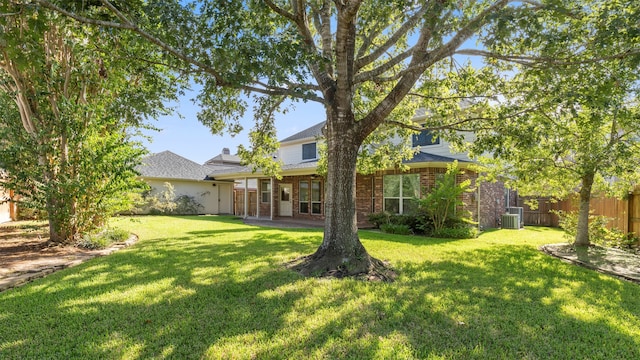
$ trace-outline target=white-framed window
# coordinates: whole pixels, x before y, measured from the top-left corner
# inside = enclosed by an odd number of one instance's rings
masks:
[[[384,210],[391,213],[400,214],[405,214],[411,212],[415,207],[415,201],[413,200],[420,196],[420,185],[419,174],[401,174],[399,175],[385,175],[383,179],[383,192]]]
[[[311,180],[311,214],[322,214],[322,195],[321,180]]]
[[[261,202],[264,203],[270,203],[271,201],[271,181],[269,180],[262,180],[261,183]]]
[[[304,214],[313,214],[318,215],[322,214],[322,185],[320,180],[301,180],[299,184],[299,213]]]
[[[305,144],[302,144],[302,160],[313,160],[317,159],[317,147],[315,142],[311,143]]]
[[[424,130],[417,134],[412,135],[412,147],[421,146],[427,146],[436,145],[440,144],[440,137],[438,137],[430,130]]]

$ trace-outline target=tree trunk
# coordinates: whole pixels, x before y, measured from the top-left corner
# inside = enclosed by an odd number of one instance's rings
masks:
[[[576,246],[590,246],[589,231],[589,221],[590,203],[592,187],[594,180],[594,173],[590,173],[583,176],[582,181],[582,185],[579,193],[580,199],[576,236],[574,244]]]
[[[56,215],[59,210],[55,200],[50,196],[48,196],[46,208],[47,210],[49,226],[49,242],[56,244],[63,244],[67,242],[67,240],[60,230],[62,226],[61,227],[60,221]]]
[[[327,145],[327,161],[328,165],[325,189],[325,225],[323,242],[314,254],[308,256],[293,267],[304,275],[341,277],[362,275],[370,279],[392,280],[394,276],[393,272],[387,269],[383,262],[370,256],[360,241],[358,234],[356,207],[356,168],[359,145],[351,133],[355,130],[346,122],[332,122],[328,121],[326,133]]]
[[[74,220],[72,215],[69,211],[66,196],[63,192],[58,183],[58,174],[53,169],[45,169],[43,172],[43,180],[47,185],[45,190],[45,197],[47,214],[49,225],[49,242],[55,244],[67,244],[73,241],[75,234],[70,234],[69,227],[69,223]],[[46,161],[44,156],[40,156],[39,160],[41,164],[45,164]]]

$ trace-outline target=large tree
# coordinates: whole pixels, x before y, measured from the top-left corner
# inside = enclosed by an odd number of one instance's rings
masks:
[[[640,179],[640,110],[637,85],[638,69],[630,68],[627,62],[617,60],[572,69],[569,74],[565,71],[525,71],[515,77],[512,90],[520,95],[503,104],[489,131],[480,131],[478,140],[473,145],[477,154],[489,150],[494,157],[483,159],[491,172],[502,176],[523,195],[565,197],[579,193],[578,224],[575,245],[589,246],[588,220],[592,193],[603,193],[624,197]]]
[[[155,76],[160,72],[165,72],[165,68],[133,61],[130,54],[153,59],[149,47],[124,36],[116,36],[100,29],[80,24],[60,15],[27,4],[10,2],[0,5],[0,97],[2,122],[0,126],[0,162],[7,171],[7,186],[15,191],[26,206],[46,211],[49,220],[50,240],[56,243],[67,243],[104,224],[105,219],[122,205],[127,191],[136,186],[135,167],[144,151],[131,139],[145,116],[162,113],[165,108],[163,100],[172,98],[175,91],[167,91],[166,76]]]
[[[494,41],[518,33],[523,38],[539,38],[536,29],[527,22],[533,18],[539,28],[553,28],[584,10],[580,1],[496,1],[328,0],[201,1],[183,6],[181,1],[154,3],[145,9],[152,16],[135,16],[124,3],[101,0],[101,8],[117,16],[118,21],[104,21],[98,17],[81,16],[53,0],[33,0],[38,3],[87,23],[131,30],[189,64],[189,68],[204,87],[198,99],[203,109],[198,119],[218,131],[229,123],[233,129],[248,106],[247,96],[253,96],[256,126],[251,135],[254,150],[245,158],[258,167],[265,167],[267,155],[275,149],[273,114],[286,109],[286,100],[319,102],[325,107],[327,121],[324,135],[327,143],[326,160],[325,213],[326,217],[323,241],[315,253],[307,257],[298,267],[305,274],[330,273],[344,275],[379,272],[384,276],[383,264],[369,255],[358,239],[355,210],[355,184],[358,155],[368,155],[370,149],[390,150],[386,147],[363,147],[384,132],[398,128],[419,128],[420,124],[411,124],[411,114],[427,98],[455,97],[456,93],[441,87],[436,95],[429,85],[439,84],[443,74],[457,69],[456,55],[477,55],[500,58],[536,57],[531,53],[505,53],[475,50],[470,41]],[[449,115],[459,110],[459,103],[436,110],[438,114]],[[457,80],[474,87],[473,76]],[[555,58],[568,58],[572,53],[561,52]]]
[[[496,97],[487,103],[488,110],[468,127],[474,129],[478,138],[472,145],[472,151],[478,155],[489,151],[494,157],[483,159],[491,173],[498,175],[517,188],[522,195],[565,197],[578,193],[580,201],[575,245],[590,245],[588,227],[590,198],[594,192],[624,197],[640,179],[640,65],[638,50],[640,46],[640,7],[622,6],[622,2],[594,2],[584,9],[571,11],[566,24],[559,24],[556,29],[538,29],[543,36],[538,40],[525,38],[505,37],[489,42],[490,50],[505,49],[514,54],[532,48],[540,59],[546,59],[543,67],[530,57],[520,57],[509,63],[496,63],[505,70],[505,76],[495,78],[492,84],[483,84]],[[574,53],[574,58],[556,58],[555,53]],[[528,26],[540,27],[535,18],[531,18]]]

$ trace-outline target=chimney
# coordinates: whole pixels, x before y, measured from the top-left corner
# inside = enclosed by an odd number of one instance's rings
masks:
[[[222,149],[222,154],[225,155],[230,155],[230,149],[225,147],[225,148]]]

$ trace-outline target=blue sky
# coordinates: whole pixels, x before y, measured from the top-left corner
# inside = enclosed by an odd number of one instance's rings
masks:
[[[197,120],[196,115],[199,109],[190,99],[195,97],[196,92],[189,92],[180,98],[180,102],[176,107],[176,112],[181,114],[183,119],[176,115],[162,117],[151,123],[162,131],[145,131],[146,135],[152,137],[152,141],[142,141],[146,148],[153,154],[167,150],[201,164],[213,157],[221,153],[224,147],[229,148],[232,154],[236,153],[238,145],[249,145],[248,133],[255,123],[252,116],[248,111],[242,121],[244,131],[232,138],[229,134],[218,135],[212,135],[209,129]],[[324,107],[314,102],[307,103],[297,103],[294,110],[289,111],[286,115],[276,114],[277,138],[283,139],[325,119]]]

